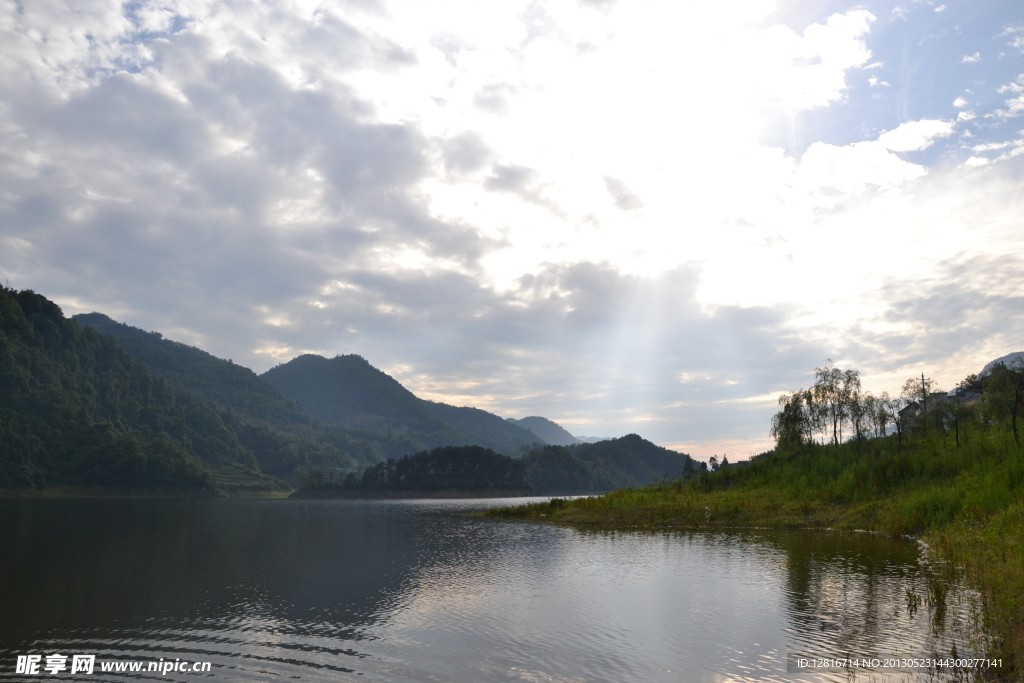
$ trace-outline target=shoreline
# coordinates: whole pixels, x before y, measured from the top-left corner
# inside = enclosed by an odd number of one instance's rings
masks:
[[[535,494],[525,494],[521,491],[481,490],[477,491],[441,490],[387,491],[372,491],[323,488],[325,489],[302,489],[295,491],[288,495],[289,499],[317,500],[322,499],[353,499],[376,500],[409,499],[462,499],[485,498],[526,498],[531,497]]]
[[[43,489],[0,489],[0,499],[213,499],[235,497],[218,488],[142,490],[96,487],[57,486]]]

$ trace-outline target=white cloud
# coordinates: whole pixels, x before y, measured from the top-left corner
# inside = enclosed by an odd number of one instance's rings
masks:
[[[489,3],[421,0],[366,4],[144,2],[133,12],[105,0],[81,0],[73,9],[56,1],[2,6],[0,28],[0,276],[91,309],[119,311],[131,322],[208,344],[208,350],[262,368],[299,350],[369,353],[380,366],[406,366],[414,388],[507,412],[529,411],[605,422],[649,419],[663,439],[683,441],[674,424],[712,440],[725,412],[657,411],[673,403],[726,406],[786,388],[832,352],[912,328],[882,285],[896,272],[910,285],[936,276],[935,264],[952,254],[1014,253],[1020,238],[1000,231],[1023,211],[1011,164],[986,161],[1015,159],[1020,145],[973,151],[965,169],[936,170],[900,157],[954,133],[954,123],[932,119],[908,122],[874,139],[844,145],[809,139],[788,149],[762,144],[761,133],[782,111],[793,120],[812,108],[824,120],[851,95],[850,70],[882,68],[867,46],[875,16],[858,8],[802,28],[769,25],[772,3],[616,3],[597,13],[573,1]],[[755,405],[738,438],[763,438],[766,415]],[[726,386],[739,357],[754,379]],[[671,378],[694,377],[684,396]],[[836,278],[837,254],[853,268]],[[1020,81],[1004,87],[1016,99]]]
[[[966,55],[961,58],[961,63],[975,63],[981,61],[981,57],[980,52],[977,52],[972,55]]]
[[[961,97],[957,97],[953,102],[953,106],[957,108],[962,108],[967,106],[968,102],[965,98]]]
[[[868,80],[869,85],[872,87],[876,87],[880,85],[887,87],[891,85],[888,82],[879,80],[877,77],[872,76]]]
[[[820,188],[830,188],[842,194],[827,193],[817,199],[821,204],[834,205],[849,195],[864,191],[869,185],[889,190],[926,174],[926,169],[922,166],[905,161],[878,142],[871,141],[842,146],[837,146],[819,142],[812,144],[802,157],[794,178],[794,186],[812,192]]]
[[[947,137],[953,133],[955,126],[952,122],[937,120],[920,120],[901,124],[898,128],[883,134],[879,137],[879,141],[886,149],[897,152],[916,151],[925,149],[931,145],[936,138]]]
[[[936,13],[940,13],[944,11],[947,7],[947,6],[943,4],[933,9]]]
[[[960,111],[957,116],[957,121],[968,121],[972,120],[976,118],[976,114],[972,111]]]
[[[1011,118],[1020,115],[1024,110],[1024,74],[1020,74],[1015,81],[1002,86],[997,90],[1000,94],[1011,93],[1019,93],[1018,97],[1012,98],[1005,101],[1006,109],[998,109],[986,116],[992,117]]]

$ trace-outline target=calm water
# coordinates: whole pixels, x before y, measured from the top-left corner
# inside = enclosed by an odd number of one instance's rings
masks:
[[[323,680],[475,682],[849,680],[842,672],[786,673],[786,653],[925,656],[948,653],[954,644],[963,652],[972,603],[968,592],[935,583],[915,543],[859,534],[792,532],[710,533],[586,533],[538,524],[494,521],[461,514],[502,501],[314,501],[0,500],[0,680],[124,680],[128,679],[260,681]],[[208,674],[105,673],[16,676],[16,654],[95,653],[99,660],[181,660],[213,662]],[[875,673],[858,680],[927,680],[927,673]]]

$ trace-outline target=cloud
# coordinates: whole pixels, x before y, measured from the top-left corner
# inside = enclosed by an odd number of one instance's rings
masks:
[[[612,197],[615,207],[623,211],[630,212],[636,211],[643,208],[644,204],[642,200],[627,187],[621,180],[608,176],[604,176],[604,182],[609,194]]]
[[[1001,95],[1008,92],[1015,93],[1019,93],[1017,97],[1009,99],[1005,101],[1006,109],[998,109],[986,116],[993,116],[1003,118],[1011,118],[1020,115],[1024,110],[1024,74],[1020,74],[1015,81],[1004,85],[997,89]]]
[[[472,131],[468,131],[443,139],[441,143],[444,165],[451,172],[462,174],[475,172],[483,168],[492,159],[494,154],[480,135]]]
[[[953,123],[940,120],[920,120],[901,124],[898,128],[882,134],[879,138],[879,142],[887,149],[898,152],[915,151],[926,149],[938,138],[951,135],[955,127]]]
[[[939,120],[923,120],[903,123],[896,129],[881,134],[877,141],[868,141],[839,146],[818,142],[811,145],[802,157],[793,177],[793,186],[815,192],[830,187],[834,192],[818,196],[818,201],[825,205],[835,205],[846,196],[862,192],[871,186],[890,190],[923,176],[928,171],[922,166],[907,161],[892,152],[918,151],[928,148],[937,138],[950,136],[955,128],[952,123]]]
[[[499,116],[507,115],[511,109],[511,97],[518,92],[513,85],[502,83],[485,85],[478,90],[473,99],[474,104],[480,109]]]
[[[759,69],[756,64],[752,67],[759,76],[769,79],[762,84],[774,94],[773,98],[788,107],[807,108],[821,107],[842,98],[847,86],[845,76],[849,69],[863,66],[869,62],[872,54],[863,41],[876,17],[866,10],[853,10],[843,14],[834,14],[823,24],[813,24],[805,28],[802,37],[787,27],[775,26],[765,31],[761,39],[771,49],[765,56],[768,60]],[[792,68],[780,70],[774,60],[785,57],[790,63]]]
[[[957,108],[962,108],[968,105],[968,101],[962,97],[958,97],[953,101],[953,106]]]
[[[592,434],[638,432],[664,443],[715,444],[717,439],[764,445],[774,393],[807,385],[810,370],[830,356],[868,369],[927,357],[910,342],[938,323],[914,297],[930,292],[951,316],[962,303],[1010,315],[1011,293],[995,304],[971,289],[970,268],[990,269],[1007,283],[1019,282],[1019,263],[986,257],[1019,252],[1019,171],[1021,145],[994,137],[998,119],[976,127],[975,149],[933,144],[955,131],[941,109],[942,96],[905,102],[907,110],[927,112],[892,131],[894,109],[849,72],[901,63],[888,43],[911,22],[873,33],[875,15],[854,8],[817,21],[782,25],[762,0],[727,3],[578,3],[344,3],[331,5],[143,2],[124,7],[84,0],[73,6],[42,2],[0,6],[0,278],[55,296],[69,312],[100,310],[260,369],[304,351],[362,353],[422,394],[512,415],[543,414]],[[1014,116],[1020,82],[1004,85],[1004,116]],[[954,280],[973,296],[958,301],[938,284]],[[978,334],[999,335],[986,317]],[[958,121],[971,113],[958,98]]]
[[[981,61],[981,57],[980,52],[977,52],[972,55],[964,55],[961,60],[961,63],[976,63]]]

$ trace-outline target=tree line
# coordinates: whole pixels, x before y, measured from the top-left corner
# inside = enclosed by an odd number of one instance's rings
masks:
[[[878,396],[862,389],[860,371],[841,369],[832,361],[814,371],[815,382],[811,387],[780,395],[778,402],[780,409],[772,419],[770,433],[776,440],[777,448],[788,449],[808,444],[839,444],[845,441],[888,436],[892,430],[901,445],[912,431],[953,433],[957,446],[970,430],[996,423],[1010,423],[1018,446],[1020,439],[1017,422],[1024,408],[1024,363],[1019,359],[1009,364],[998,363],[982,376],[970,374],[955,386],[952,392],[939,391],[935,382],[923,376],[907,378],[898,393],[881,392]]]

